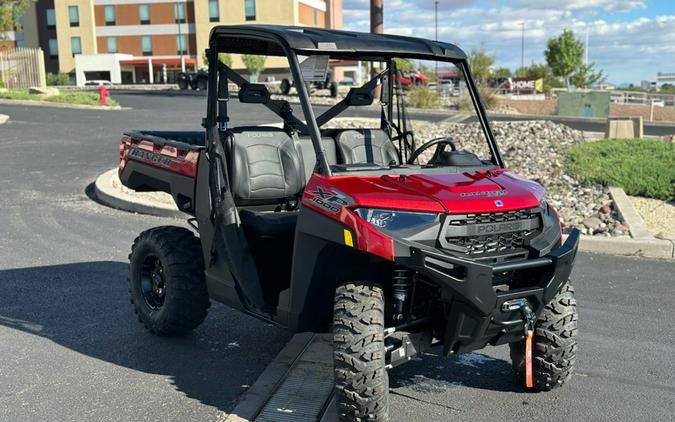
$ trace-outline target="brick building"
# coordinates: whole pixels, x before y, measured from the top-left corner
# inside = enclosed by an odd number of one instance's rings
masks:
[[[41,47],[45,53],[46,71],[52,73],[68,73],[81,84],[86,80],[99,79],[109,80],[115,83],[144,83],[173,82],[176,73],[184,69],[191,70],[205,65],[203,53],[208,44],[209,32],[214,25],[259,23],[342,28],[342,0],[67,0],[38,0],[26,13],[23,20],[23,31],[20,36],[22,45],[26,47]],[[287,67],[284,58],[267,58],[266,68],[270,69]],[[243,68],[240,57],[234,57],[234,68]]]

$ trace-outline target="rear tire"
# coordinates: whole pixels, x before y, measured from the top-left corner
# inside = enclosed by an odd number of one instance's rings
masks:
[[[129,258],[130,262],[128,279],[131,302],[140,321],[152,334],[169,335],[183,334],[199,326],[205,318],[210,304],[204,276],[204,267],[200,241],[187,229],[176,227],[165,226],[155,228],[142,232],[135,240]]]
[[[388,421],[388,376],[385,366],[384,323],[384,297],[381,287],[365,282],[354,282],[339,286],[335,293],[333,330],[334,338],[334,368],[338,416],[341,421]]]
[[[559,292],[545,307],[541,316],[537,319],[533,341],[532,377],[534,386],[532,390],[543,391],[548,391],[561,386],[570,378],[575,364],[577,345],[577,323],[578,317],[574,295],[574,288],[568,283],[564,283]],[[510,344],[510,352],[514,371],[520,385],[525,385],[525,348],[524,341]]]

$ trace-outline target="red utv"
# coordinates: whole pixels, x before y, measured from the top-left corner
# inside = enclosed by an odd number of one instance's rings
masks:
[[[491,345],[510,344],[514,371],[527,389],[548,390],[562,385],[569,377],[575,362],[577,312],[569,278],[578,245],[578,232],[574,230],[563,244],[557,212],[545,201],[543,188],[506,170],[462,50],[451,44],[407,37],[294,27],[241,25],[215,27],[210,35],[207,109],[203,132],[128,132],[122,140],[119,174],[124,185],[137,190],[160,190],[170,193],[196,232],[177,227],[159,227],[144,232],[135,240],[130,257],[129,285],[135,310],[143,324],[154,334],[178,334],[196,328],[206,316],[211,299],[295,332],[334,332],[335,386],[341,420],[386,420],[388,416],[388,370],[437,345],[447,354],[469,352]],[[418,146],[407,118],[393,58],[432,60],[454,65],[462,72],[485,137],[486,157],[459,147],[463,139],[437,138]],[[216,59],[220,52],[286,57],[301,101],[302,117],[297,116],[288,102],[272,99],[264,85],[251,83]],[[341,102],[317,116],[310,102],[305,82],[323,79],[330,60],[354,60],[378,62],[381,71],[361,87],[353,88]],[[280,127],[232,125],[227,111],[232,101],[266,107],[280,117]],[[376,127],[352,129],[330,128],[330,121],[347,109],[375,105],[380,105],[381,116]],[[229,82],[239,87],[236,97],[228,92]]]

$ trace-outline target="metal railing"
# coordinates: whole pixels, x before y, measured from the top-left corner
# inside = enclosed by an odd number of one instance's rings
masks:
[[[24,88],[37,87],[46,88],[46,83],[44,57],[42,49],[20,48],[8,50],[0,51],[0,79],[7,88]]]

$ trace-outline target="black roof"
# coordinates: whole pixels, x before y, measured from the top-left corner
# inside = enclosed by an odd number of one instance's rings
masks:
[[[280,44],[282,43],[299,53],[305,52],[313,54],[322,53],[330,54],[334,58],[383,57],[389,56],[441,60],[458,60],[467,59],[464,51],[454,44],[412,37],[384,34],[376,34],[308,27],[269,25],[237,25],[217,26],[212,29],[210,36],[211,42],[215,44],[219,51],[238,53],[259,54],[281,56],[286,56]]]

